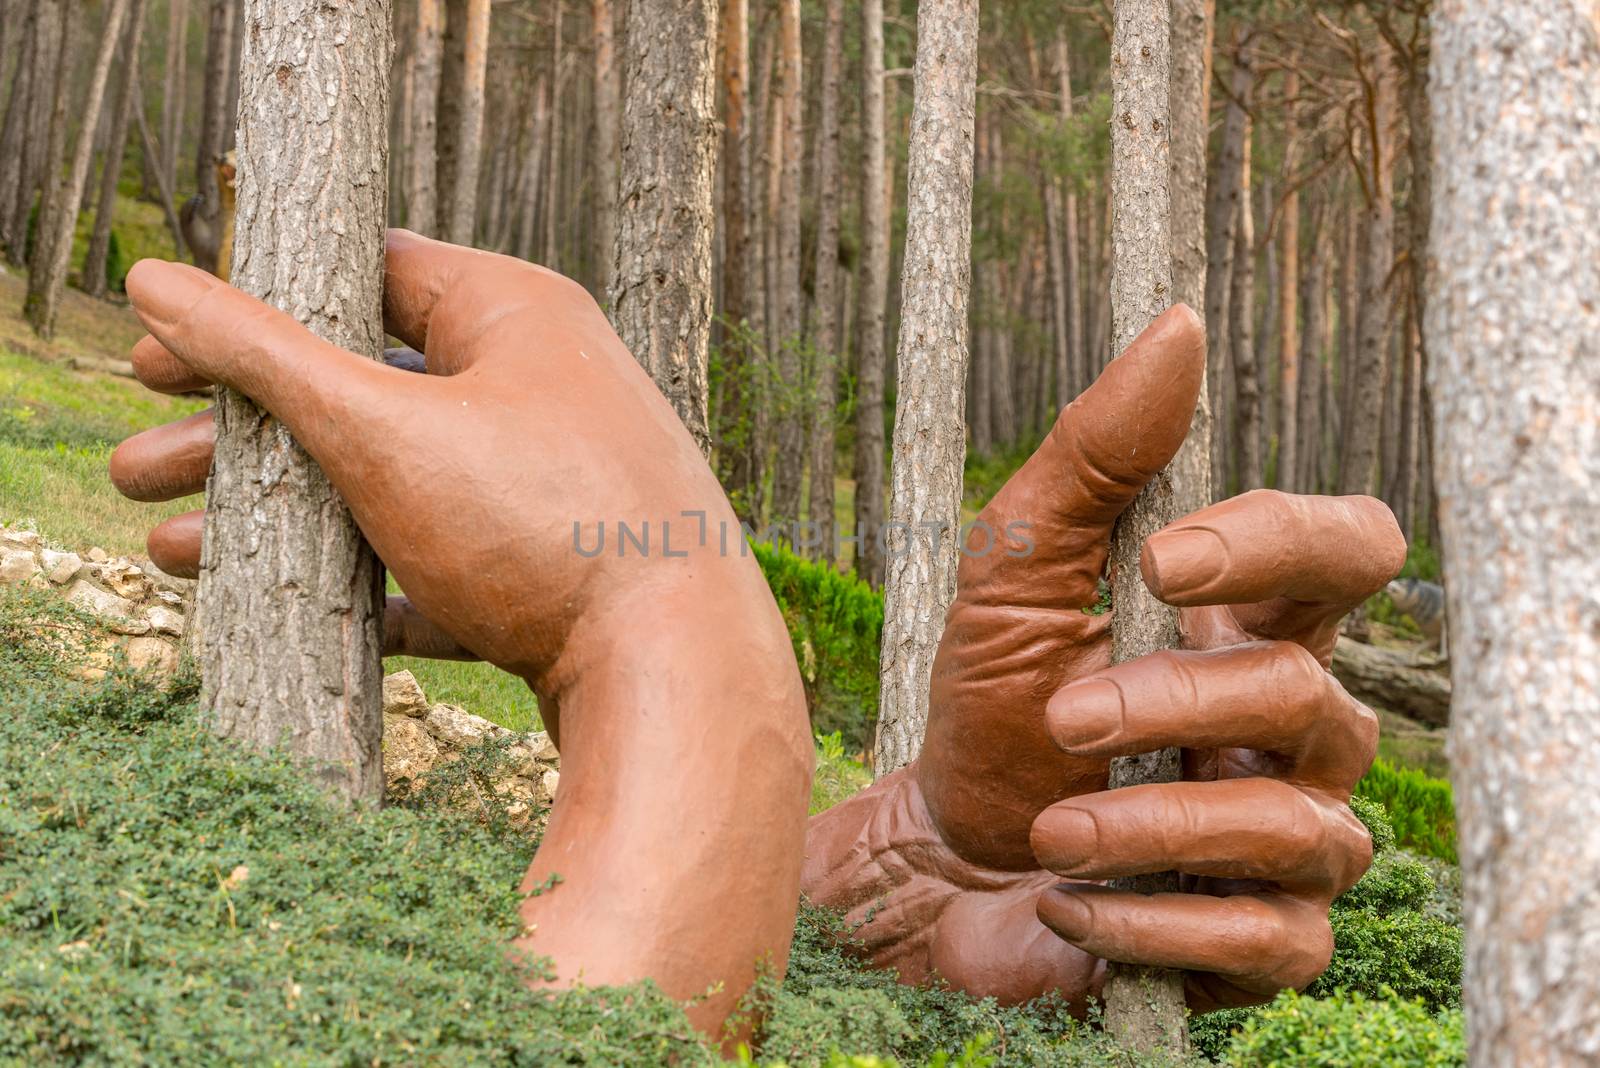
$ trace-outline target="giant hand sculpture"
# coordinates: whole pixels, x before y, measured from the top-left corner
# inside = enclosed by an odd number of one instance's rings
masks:
[[[1115,516],[1182,441],[1204,364],[1200,329],[1183,308],[1165,315],[1077,402],[983,516],[1011,550],[967,557],[935,671],[927,745],[919,762],[804,826],[811,753],[802,690],[783,623],[716,480],[671,410],[580,286],[527,263],[394,232],[389,238],[384,315],[388,331],[425,354],[427,376],[409,374],[327,346],[283,315],[190,267],[146,261],[129,273],[128,292],[150,335],[134,348],[134,369],[148,387],[175,392],[213,381],[244,392],[286,424],[324,468],[410,601],[390,601],[385,635],[392,652],[485,659],[529,681],[564,758],[562,790],[524,887],[563,881],[524,903],[525,947],[555,960],[558,983],[599,985],[653,977],[708,1031],[720,1026],[761,967],[783,968],[801,879],[814,900],[857,913],[871,954],[915,982],[938,975],[975,993],[1016,1000],[1054,989],[1079,1003],[1096,991],[1103,958],[1187,968],[1196,1009],[1255,1001],[1316,976],[1328,959],[1327,903],[1365,870],[1371,846],[1345,802],[1373,755],[1377,723],[1324,672],[1339,615],[1398,571],[1404,543],[1378,501],[1251,494],[1192,516],[1149,541],[1143,563],[1152,590],[1181,606],[1188,650],[1109,667],[1109,617],[1088,615]],[[166,500],[202,489],[211,458],[211,418],[204,414],[130,438],[112,457],[112,479],[136,499]],[[1111,755],[1185,745],[1194,782],[1102,793]],[[155,528],[149,553],[168,572],[196,574],[202,549],[196,512]],[[672,551],[579,547],[574,529],[671,523]],[[1097,878],[1175,868],[1192,877],[1194,894],[1141,898],[1097,888]]]

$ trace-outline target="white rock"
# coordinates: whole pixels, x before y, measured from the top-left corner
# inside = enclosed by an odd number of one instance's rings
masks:
[[[117,595],[135,601],[143,600],[150,589],[150,585],[141,568],[129,561],[117,561],[101,567],[98,577],[102,585]]]
[[[22,549],[31,552],[41,546],[41,538],[36,532],[16,529],[0,530],[0,547]]]
[[[384,676],[382,686],[382,698],[383,710],[386,715],[398,715],[419,718],[425,717],[429,710],[427,699],[420,685],[410,671],[404,670]]]
[[[110,558],[106,550],[98,546],[89,548],[86,556],[89,561],[95,563],[106,563]]]
[[[508,764],[516,775],[538,778],[545,768],[559,764],[559,755],[546,732],[532,732],[508,749]]]
[[[543,774],[541,781],[544,793],[549,800],[553,801],[556,797],[560,780],[560,774],[558,770],[550,769]]]
[[[176,596],[179,600],[196,586],[196,580],[177,577],[166,573],[151,563],[141,565],[145,576],[158,591],[157,596],[165,600],[167,596]]]
[[[129,636],[140,636],[150,634],[152,629],[151,623],[146,619],[134,617],[126,619],[114,618],[108,620],[107,627],[112,633]]]
[[[145,616],[151,626],[157,633],[173,637],[181,637],[184,630],[184,618],[182,614],[169,608],[158,605],[147,609]]]
[[[424,723],[429,732],[444,745],[465,748],[479,744],[488,738],[509,732],[487,720],[473,715],[457,707],[445,704],[436,704],[428,710]]]
[[[164,604],[175,608],[183,606],[183,597],[176,593],[166,590],[159,590],[156,594],[156,598]]]
[[[130,618],[134,607],[126,600],[81,579],[74,582],[67,588],[65,596],[68,602],[96,616],[114,618]]]
[[[58,551],[46,548],[40,551],[40,560],[50,582],[55,585],[64,585],[73,580],[83,568],[83,560],[75,553]]]
[[[418,720],[404,715],[384,714],[383,765],[386,780],[391,784],[403,779],[415,779],[432,769],[439,759],[438,744]]]
[[[38,573],[38,567],[32,552],[25,549],[12,548],[0,550],[0,585],[15,585],[24,583]]]
[[[151,636],[131,638],[126,649],[129,666],[138,671],[151,671],[162,676],[172,674],[178,666],[179,656],[176,648],[163,639]]]

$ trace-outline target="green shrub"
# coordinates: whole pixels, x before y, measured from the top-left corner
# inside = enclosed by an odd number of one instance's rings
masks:
[[[813,729],[822,734],[840,732],[847,743],[860,749],[868,744],[877,713],[879,689],[879,646],[883,622],[883,598],[869,585],[826,564],[807,561],[783,547],[757,543],[752,547],[786,622],[805,681]]]
[[[817,760],[812,786],[811,814],[822,812],[858,793],[872,782],[872,773],[866,766],[846,753],[840,731],[825,735],[819,734],[815,736]]]
[[[1448,781],[1431,777],[1417,770],[1397,767],[1379,758],[1356,786],[1356,796],[1381,803],[1387,811],[1397,841],[1400,846],[1453,863],[1457,862],[1455,821],[1452,788]]]
[[[1236,1068],[1324,1068],[1442,1068],[1466,1064],[1462,1016],[1456,1009],[1435,1014],[1422,1004],[1388,995],[1375,999],[1356,993],[1313,998],[1289,991],[1255,1014],[1232,1039],[1221,1061]]]
[[[109,234],[107,257],[105,265],[107,286],[110,292],[124,293],[126,277],[134,261],[124,251],[122,242],[116,229],[112,228]]]

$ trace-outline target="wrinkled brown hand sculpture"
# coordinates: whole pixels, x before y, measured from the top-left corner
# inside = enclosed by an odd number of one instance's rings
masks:
[[[173,392],[216,381],[247,394],[285,424],[323,467],[410,601],[391,605],[385,632],[392,651],[481,657],[529,681],[564,759],[561,791],[524,890],[561,875],[559,886],[524,901],[525,948],[554,959],[561,983],[612,984],[652,977],[674,998],[704,998],[690,1009],[697,1025],[714,1032],[763,965],[782,969],[792,932],[812,756],[803,692],[785,627],[753,557],[694,536],[701,523],[739,530],[726,498],[685,428],[580,285],[530,264],[395,232],[387,244],[385,329],[425,355],[428,375],[407,373],[333,348],[278,312],[191,267],[145,260],[127,278],[132,305],[152,334],[134,348],[135,372],[151,388]],[[208,413],[133,437],[112,456],[112,479],[131,497],[166,500],[203,488],[214,440]],[[167,571],[194,574],[199,566],[201,523],[197,513],[162,524],[148,541],[153,560]],[[657,531],[647,556],[632,546],[619,558],[614,523]],[[590,550],[601,521],[611,534],[605,551],[591,558],[575,550],[575,522]],[[672,522],[670,556],[660,542],[663,521]]]
[[[972,532],[934,670],[927,738],[919,761],[813,821],[802,885],[809,897],[851,912],[872,957],[914,981],[937,974],[960,988],[1014,1002],[1057,990],[1080,1006],[1099,989],[1105,959],[1183,969],[1195,1011],[1259,1002],[1321,974],[1332,952],[1327,906],[1370,865],[1371,840],[1346,803],[1376,751],[1377,721],[1326,672],[1340,617],[1400,570],[1405,544],[1387,507],[1370,498],[1321,498],[1257,491],[1192,514],[1148,540],[1141,561],[1145,581],[1160,598],[1180,607],[1185,648],[1111,666],[1109,614],[1091,615],[1116,516],[1182,444],[1205,364],[1203,328],[1182,306],[1162,315],[1060,418],[1042,447],[989,504]],[[1110,758],[1170,746],[1185,747],[1186,782],[1106,791]],[[1106,889],[1095,881],[1165,870],[1179,870],[1192,893],[1146,896]]]
[[[559,887],[525,901],[526,947],[556,960],[559,982],[612,983],[650,977],[681,999],[716,991],[690,1011],[698,1026],[714,1031],[761,966],[783,967],[801,872],[812,899],[855,912],[873,956],[914,982],[937,974],[973,992],[1017,1001],[1053,989],[1082,1004],[1107,957],[1189,969],[1195,1008],[1257,1001],[1314,977],[1328,959],[1327,903],[1365,870],[1371,846],[1345,802],[1374,751],[1376,722],[1324,672],[1339,615],[1395,573],[1404,550],[1392,519],[1377,501],[1251,494],[1193,516],[1150,541],[1143,564],[1153,590],[1184,609],[1183,628],[1191,649],[1109,668],[1109,616],[1089,616],[1115,516],[1182,441],[1199,384],[1202,335],[1185,309],[1164,316],[1060,420],[1053,434],[982,516],[1001,545],[965,560],[935,674],[927,747],[920,762],[803,827],[810,759],[801,686],[781,619],[752,560],[717,537],[675,540],[672,552],[579,552],[573,524],[671,522],[673,531],[739,529],[724,496],[688,435],[582,288],[539,267],[395,233],[389,239],[386,328],[425,354],[428,376],[411,375],[332,349],[280,314],[189,267],[143,262],[128,276],[133,305],[152,333],[133,352],[140,380],[169,393],[216,381],[247,393],[295,433],[345,496],[365,534],[412,599],[390,601],[385,641],[393,652],[486,659],[528,680],[564,755],[563,789],[525,887],[562,875]],[[167,500],[202,488],[212,453],[209,415],[133,437],[113,457],[113,478],[130,497]],[[1185,745],[1194,782],[1103,793],[1111,755]],[[170,572],[197,571],[202,527],[198,512],[163,524],[150,537],[151,557]],[[1190,875],[1196,894],[1140,899],[1096,888],[1092,880],[1174,867]]]

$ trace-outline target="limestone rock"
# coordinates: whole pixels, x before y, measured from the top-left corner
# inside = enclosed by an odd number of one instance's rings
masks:
[[[508,765],[515,775],[538,778],[546,768],[558,764],[559,756],[547,733],[542,731],[531,733],[508,748]]]
[[[102,585],[116,595],[134,601],[143,600],[149,591],[149,583],[140,567],[128,561],[117,561],[105,565],[99,569],[98,577]]]
[[[385,715],[397,715],[418,718],[425,717],[429,710],[428,702],[419,683],[410,671],[403,670],[384,676],[382,688],[382,704]]]
[[[445,704],[436,704],[428,710],[424,722],[429,732],[443,745],[464,749],[477,745],[491,737],[496,737],[509,732],[487,720],[473,715],[460,708]]]
[[[556,797],[559,785],[560,777],[559,771],[552,768],[544,773],[541,780],[544,796],[549,800],[553,802]]]
[[[34,576],[39,570],[32,552],[25,549],[11,548],[0,550],[0,585],[18,585],[26,582]]]
[[[41,547],[41,536],[32,531],[14,529],[0,530],[0,548],[6,548],[24,550],[30,553]]]
[[[106,550],[98,546],[89,549],[86,555],[89,562],[96,563],[106,563],[110,558]]]
[[[197,584],[196,580],[182,578],[165,573],[152,563],[141,565],[144,575],[158,592],[157,596],[165,600],[165,595],[172,595],[181,601],[182,597],[194,589]]]
[[[127,647],[127,657],[130,667],[139,671],[149,671],[162,676],[169,676],[176,671],[179,660],[178,651],[174,646],[158,637],[144,636],[131,638]]]
[[[67,589],[65,595],[68,602],[96,616],[111,618],[128,618],[132,616],[133,606],[125,599],[98,587],[83,579],[75,580]]]
[[[46,548],[40,551],[40,561],[49,581],[54,585],[65,585],[77,577],[84,565],[82,559],[75,553],[58,551]]]
[[[149,623],[156,633],[172,637],[181,637],[184,630],[184,618],[181,613],[160,605],[156,605],[147,609],[145,616]]]
[[[415,780],[433,768],[440,758],[438,745],[420,721],[407,715],[386,714],[384,715],[383,758],[385,778],[392,785],[401,780]]]
[[[111,618],[106,623],[108,629],[113,633],[128,636],[143,636],[151,633],[152,625],[149,620],[137,617]]]

